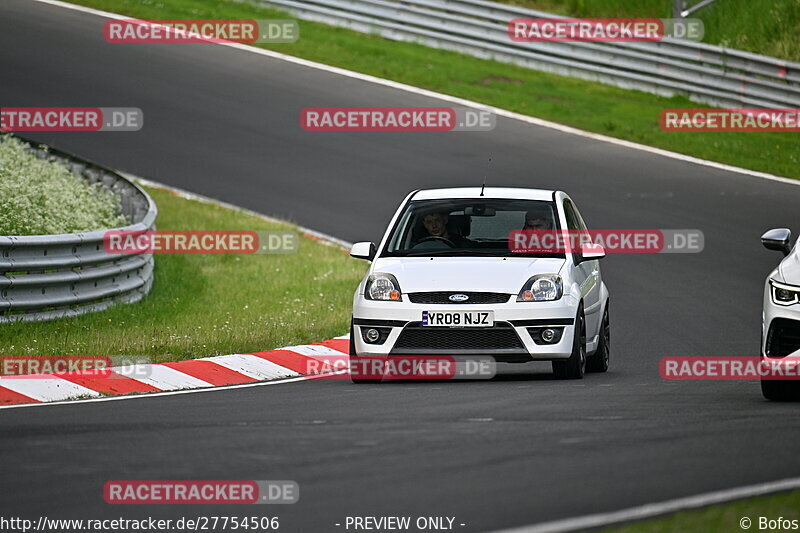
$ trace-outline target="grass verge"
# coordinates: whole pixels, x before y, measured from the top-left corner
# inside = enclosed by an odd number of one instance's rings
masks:
[[[476,101],[586,130],[715,161],[789,177],[800,178],[800,136],[793,133],[710,133],[664,132],[657,125],[662,108],[703,107],[682,97],[667,98],[549,74],[409,43],[398,42],[312,22],[300,21],[300,40],[295,43],[259,45],[280,52]],[[251,19],[286,18],[286,14],[247,3],[215,0],[173,0],[168,3],[158,3],[147,0],[72,0],[75,3],[146,19],[214,18]],[[120,44],[107,46],[134,46]]]
[[[303,237],[297,253],[282,255],[157,255],[154,284],[151,293],[137,304],[115,306],[103,312],[78,317],[38,323],[15,323],[0,325],[0,355],[148,355],[156,362],[203,357],[213,355],[267,350],[289,345],[315,342],[348,333],[352,293],[366,270],[366,263],[352,259],[340,249]],[[159,207],[158,230],[257,230],[293,229],[287,225],[270,222],[242,212],[179,197],[167,191],[147,188]]]
[[[664,517],[601,530],[605,533],[706,533],[742,531],[785,531],[798,529],[797,525],[790,527],[760,527],[762,519],[776,520],[782,517],[800,524],[800,490],[775,495],[753,498],[691,511],[679,512]],[[748,524],[740,521],[745,518],[749,520],[749,527],[743,527]]]

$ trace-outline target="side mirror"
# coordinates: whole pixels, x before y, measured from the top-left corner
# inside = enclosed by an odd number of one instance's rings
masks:
[[[580,262],[591,260],[598,260],[603,258],[606,256],[604,248],[598,244],[589,244],[582,246],[580,257]]]
[[[376,245],[372,242],[359,242],[354,244],[353,244],[350,251],[350,255],[355,258],[367,260],[372,261],[376,254]]]
[[[780,251],[786,256],[791,252],[790,239],[791,241],[791,231],[787,228],[778,228],[769,230],[761,236],[761,242],[766,249]]]

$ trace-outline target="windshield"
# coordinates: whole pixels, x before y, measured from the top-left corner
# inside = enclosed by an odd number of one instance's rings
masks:
[[[510,251],[509,236],[513,230],[560,230],[553,202],[545,201],[502,199],[448,199],[412,201],[400,216],[391,233],[386,249],[381,256],[514,256],[564,258],[564,253],[540,252],[519,253]]]

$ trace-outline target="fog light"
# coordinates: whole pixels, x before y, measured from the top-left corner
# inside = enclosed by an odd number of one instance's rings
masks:
[[[554,340],[556,336],[556,331],[550,328],[546,328],[548,329],[544,329],[541,333],[541,337],[544,342],[548,343],[552,343]]]
[[[375,343],[380,337],[380,333],[377,329],[373,328],[368,328],[365,332],[364,336],[366,341],[371,343]]]
[[[527,330],[535,344],[540,345],[553,345],[559,343],[562,339],[564,327],[551,327],[545,326],[543,327],[532,327]]]

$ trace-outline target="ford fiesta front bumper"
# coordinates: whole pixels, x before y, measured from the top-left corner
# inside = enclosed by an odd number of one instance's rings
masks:
[[[515,295],[509,294],[506,303],[476,304],[434,304],[412,303],[407,293],[401,302],[382,302],[367,300],[357,293],[354,301],[353,324],[353,337],[356,354],[365,356],[378,355],[450,356],[468,358],[475,356],[492,356],[496,362],[517,363],[565,359],[571,356],[576,316],[579,302],[567,295],[554,302],[516,302]],[[494,316],[494,325],[490,327],[433,327],[422,324],[423,310],[430,313],[457,311],[492,311]],[[544,342],[541,332],[546,329],[556,331],[556,338],[550,342]]]

